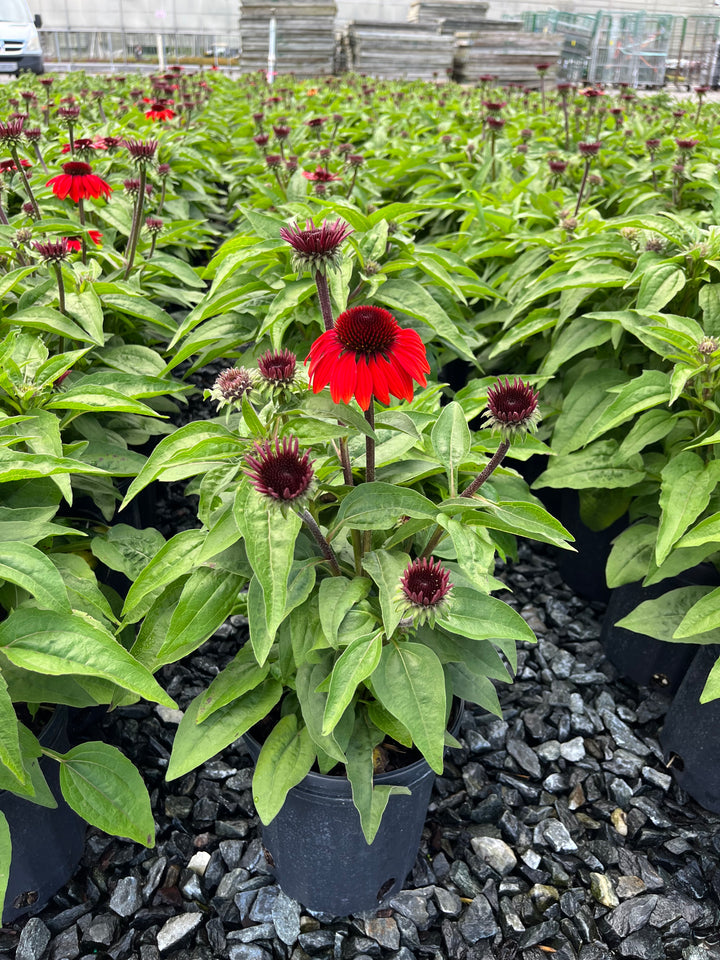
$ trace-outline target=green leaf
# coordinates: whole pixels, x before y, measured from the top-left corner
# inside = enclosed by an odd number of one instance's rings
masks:
[[[21,542],[9,543],[0,541],[0,579],[13,583],[30,593],[38,602],[41,607],[61,612],[70,613],[71,609],[64,583],[60,574],[46,554],[32,545]]]
[[[209,567],[201,567],[193,572],[185,584],[169,624],[166,637],[158,655],[164,663],[175,662],[194,650],[210,637],[228,618],[237,604],[240,591],[246,581],[244,577]]]
[[[334,647],[338,647],[338,633],[343,620],[348,612],[367,596],[372,585],[370,579],[357,577],[349,581],[344,577],[328,577],[321,581],[319,589],[319,601],[320,619],[323,632],[329,644]]]
[[[249,561],[263,592],[268,634],[272,640],[285,615],[286,609],[288,579],[293,562],[295,543],[303,521],[294,513],[289,511],[285,517],[280,510],[269,504],[246,482],[238,489],[234,506],[236,523],[244,538]]]
[[[360,816],[363,833],[368,844],[372,843],[378,831],[382,817],[390,797],[394,795],[410,795],[410,790],[406,787],[386,785],[374,785],[373,780],[374,769],[373,756],[374,749],[383,738],[383,732],[374,725],[363,711],[356,718],[352,736],[348,748],[346,768],[352,791],[353,802]]]
[[[434,451],[439,461],[445,465],[449,483],[450,495],[454,496],[457,491],[457,472],[461,463],[467,456],[471,447],[471,436],[462,407],[455,400],[443,407],[431,431],[431,440]]]
[[[720,657],[715,663],[709,673],[704,687],[700,697],[700,703],[704,704],[713,700],[720,698]]]
[[[717,643],[720,639],[720,587],[699,599],[686,613],[673,635],[671,639],[678,640],[690,639],[694,643]]]
[[[4,678],[0,672],[0,763],[25,787],[29,786],[30,780],[24,765],[20,745],[17,716]]]
[[[188,449],[194,448],[204,440],[216,440],[220,443],[230,440],[233,444],[228,447],[229,452],[234,447],[235,456],[240,453],[239,441],[233,439],[227,428],[219,424],[204,421],[191,423],[174,431],[170,436],[163,438],[148,458],[145,466],[131,484],[121,505],[121,511],[135,495],[147,485],[170,471],[171,467],[177,464],[177,459],[187,454]],[[185,462],[184,469],[179,466],[173,476],[166,477],[166,479],[181,479],[202,471],[208,465],[199,458],[194,464]]]
[[[382,650],[382,632],[378,632],[368,637],[360,637],[353,641],[343,652],[333,667],[323,719],[322,734],[327,737],[334,729],[352,700],[359,684],[373,673],[379,662]]]
[[[12,315],[12,323],[17,326],[40,330],[65,338],[71,341],[87,342],[92,343],[93,339],[78,325],[59,311],[49,307],[41,307],[33,306],[27,309],[21,310]]]
[[[157,683],[148,670],[132,657],[111,634],[98,623],[83,615],[28,608],[21,608],[12,612],[0,626],[0,647],[7,658],[15,665],[31,671],[54,676],[73,675],[104,678],[149,700],[171,707],[175,706],[174,702]]]
[[[651,409],[639,416],[620,445],[619,454],[626,457],[630,457],[652,444],[665,438],[670,432],[677,421],[676,417],[668,411],[663,409]]]
[[[583,450],[552,458],[548,467],[533,484],[533,488],[540,487],[583,489],[599,488],[610,489],[633,486],[645,479],[645,471],[642,460],[639,455],[628,457],[620,456],[617,442],[613,440],[596,441]]]
[[[104,345],[103,316],[103,310],[99,299],[94,289],[89,286],[83,292],[78,294],[70,292],[66,293],[65,302],[67,311],[80,325],[88,335],[92,342],[100,346]]]
[[[466,519],[472,522],[477,522],[489,529],[502,530],[513,534],[552,544],[562,549],[572,549],[567,541],[573,539],[571,534],[539,504],[526,501],[500,501],[496,503],[480,498],[480,504],[482,511]]]
[[[715,513],[701,521],[694,527],[682,536],[682,537],[676,544],[676,548],[699,546],[708,543],[720,543],[720,513]]]
[[[615,538],[607,561],[606,574],[607,585],[611,589],[643,579],[646,575],[654,555],[657,533],[657,525],[649,523],[636,523],[622,532]]]
[[[393,525],[404,516],[432,521],[438,512],[437,507],[429,500],[416,491],[377,481],[356,486],[345,498],[338,512],[336,525],[338,529],[344,525],[354,529],[384,529]]]
[[[458,564],[469,579],[485,592],[489,591],[489,577],[494,570],[495,558],[495,545],[483,528],[474,527],[449,517],[440,517],[438,522],[450,535],[457,559]]]
[[[713,588],[708,586],[691,586],[671,590],[656,599],[642,602],[629,614],[616,622],[616,625],[642,635],[665,641],[678,640],[685,642],[701,643],[705,642],[712,643],[717,642],[720,635],[717,618],[706,640],[700,636],[688,634],[686,640],[676,635],[688,612],[700,599],[713,592]]]
[[[594,424],[586,441],[588,443],[630,419],[638,412],[670,402],[670,385],[667,375],[660,371],[644,370],[641,375],[624,386],[617,393],[614,400],[608,405]]]
[[[159,531],[154,528],[139,529],[126,524],[116,523],[103,534],[94,536],[90,545],[93,555],[110,569],[123,573],[133,582],[156,553],[165,545],[165,539]]]
[[[706,508],[717,481],[716,471],[712,468],[712,464],[705,464],[701,457],[689,451],[684,451],[670,460],[662,471],[659,501],[661,513],[656,548],[656,564],[661,565],[668,555],[673,546],[687,529]]]
[[[521,616],[505,602],[467,587],[456,585],[450,596],[450,602],[436,623],[444,629],[459,636],[477,640],[489,639],[498,644],[508,658],[514,671],[517,667],[517,657],[514,644],[501,644],[500,641],[525,641],[533,643],[537,640],[532,630]]]
[[[562,329],[554,343],[541,365],[540,370],[543,375],[553,375],[571,359],[579,354],[597,347],[611,339],[612,330],[610,325],[601,323],[587,316],[576,318]]]
[[[114,836],[127,837],[147,847],[155,846],[155,826],[147,790],[137,769],[116,747],[100,742],[89,742],[78,745],[62,756],[60,770],[60,784],[63,795],[69,806],[92,825]]]
[[[175,333],[177,324],[169,313],[135,291],[131,294],[122,292],[104,292],[108,287],[118,288],[119,284],[105,284],[99,283],[94,287],[100,295],[104,306],[110,307],[123,314],[145,320],[164,331],[171,334]]]
[[[208,691],[203,692],[190,703],[177,729],[166,777],[170,781],[182,776],[218,754],[266,716],[280,699],[283,693],[283,686],[274,678],[268,678],[263,682],[229,704],[209,714],[202,723],[198,723],[198,713]]]
[[[379,589],[379,596],[385,633],[388,638],[392,636],[402,616],[402,605],[398,603],[401,577],[410,562],[410,556],[403,552],[390,552],[386,550],[376,550],[365,554],[363,558],[363,565]]]
[[[4,908],[12,856],[12,844],[9,826],[5,815],[0,810],[0,917],[4,910]]]
[[[374,297],[381,303],[424,322],[439,336],[452,345],[457,354],[474,363],[473,352],[459,338],[457,325],[427,290],[416,281],[408,278],[389,279],[377,289]]]
[[[562,410],[555,423],[552,439],[552,448],[557,454],[562,455],[578,449],[587,443],[594,426],[605,410],[613,401],[613,395],[608,392],[611,388],[626,383],[629,378],[625,372],[612,368],[602,367],[584,374],[570,389],[563,401]]]
[[[215,677],[202,697],[197,714],[197,722],[201,723],[214,712],[240,698],[263,682],[269,673],[270,665],[259,666],[256,661],[251,646],[246,644],[229,664]]]
[[[342,763],[346,761],[343,742],[344,726],[339,720],[331,734],[323,734],[323,727],[327,696],[323,689],[324,682],[332,670],[332,651],[324,651],[316,656],[317,662],[304,662],[299,665],[296,672],[296,693],[308,732],[318,751],[319,758],[324,753],[328,759],[328,769],[337,762]]]
[[[373,675],[373,688],[382,705],[408,729],[414,742],[432,768],[438,773],[442,773],[446,714],[445,683],[443,667],[436,655],[425,645],[408,641],[388,643],[383,649],[380,664]]]
[[[267,332],[272,330],[275,324],[281,319],[296,310],[299,305],[311,297],[316,289],[315,282],[311,279],[302,279],[286,282],[270,304],[257,336],[258,342]],[[277,347],[280,344],[273,341],[273,345]]]
[[[637,298],[637,309],[649,312],[657,312],[663,309],[686,285],[685,271],[675,264],[658,264],[646,268],[643,273]]]
[[[310,770],[316,758],[316,752],[311,738],[305,726],[298,729],[296,716],[291,714],[282,718],[276,725],[264,743],[257,760],[252,785],[253,799],[257,813],[264,825],[269,824],[280,810],[290,789],[302,781]]]
[[[116,413],[128,413],[154,417],[163,416],[142,402],[127,397],[123,394],[110,388],[98,386],[81,384],[65,391],[45,404],[46,409],[111,412]]]
[[[145,611],[140,611],[140,604],[149,596],[194,568],[197,562],[197,557],[204,541],[204,534],[199,530],[193,529],[179,532],[163,545],[148,564],[138,575],[128,592],[123,609],[123,616],[128,617],[132,613],[135,619],[139,619]]]
[[[447,667],[448,676],[451,682],[454,695],[470,702],[478,704],[495,716],[502,717],[502,709],[500,705],[498,695],[493,684],[487,677],[473,672],[467,664],[457,663],[450,663]]]

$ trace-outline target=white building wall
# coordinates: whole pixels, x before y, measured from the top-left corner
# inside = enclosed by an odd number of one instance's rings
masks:
[[[92,4],[85,0],[29,0],[31,12],[41,14],[44,28],[55,29],[129,31],[157,32],[192,31],[219,34],[237,34],[239,27],[239,0],[102,0]]]
[[[32,12],[42,14],[44,27],[60,29],[89,30],[195,31],[220,34],[224,32],[237,33],[241,0],[96,0],[95,4],[87,0],[29,0]],[[490,0],[488,15],[493,18],[512,17],[527,11],[541,12],[550,9],[564,10],[580,13],[595,13],[600,9],[609,11],[642,10],[648,13],[672,13],[678,15],[720,15],[720,5],[716,6],[713,0],[633,0]],[[354,20],[406,21],[411,0],[337,0],[338,25]]]

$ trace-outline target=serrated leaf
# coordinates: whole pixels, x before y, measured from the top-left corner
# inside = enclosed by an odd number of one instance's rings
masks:
[[[69,613],[71,609],[64,583],[57,569],[45,553],[30,544],[19,542],[12,543],[0,542],[0,579],[13,583],[25,590],[38,601],[39,605],[48,609]]]

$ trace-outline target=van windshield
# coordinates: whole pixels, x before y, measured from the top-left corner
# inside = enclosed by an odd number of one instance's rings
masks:
[[[26,7],[22,0],[0,0],[0,21],[19,23],[28,21],[28,12]]]

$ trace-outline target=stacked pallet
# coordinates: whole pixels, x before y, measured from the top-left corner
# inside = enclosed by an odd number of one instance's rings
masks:
[[[486,29],[474,31],[459,31],[455,35],[457,45],[453,75],[458,82],[474,82],[482,74],[493,74],[500,85],[514,83],[537,88],[540,82],[536,64],[547,63],[551,65],[546,74],[546,80],[555,80],[557,62],[562,47],[562,37],[553,35],[542,35],[525,32],[519,28],[508,30]]]
[[[452,68],[455,43],[453,36],[441,34],[435,25],[426,25],[414,23],[391,23],[379,21],[351,21],[347,26],[343,37],[349,68],[355,72],[379,78],[400,79],[444,80]]]
[[[456,30],[470,30],[483,28],[489,4],[485,2],[474,2],[474,0],[411,0],[407,21],[428,24],[438,24],[442,33],[452,33]]]
[[[293,73],[299,77],[310,77],[332,73],[335,42],[335,18],[337,10],[334,0],[299,0],[271,3],[266,0],[241,0],[240,23],[242,46],[240,65],[244,73],[267,69],[270,19],[274,16],[276,21],[276,58],[275,71],[279,74]]]

